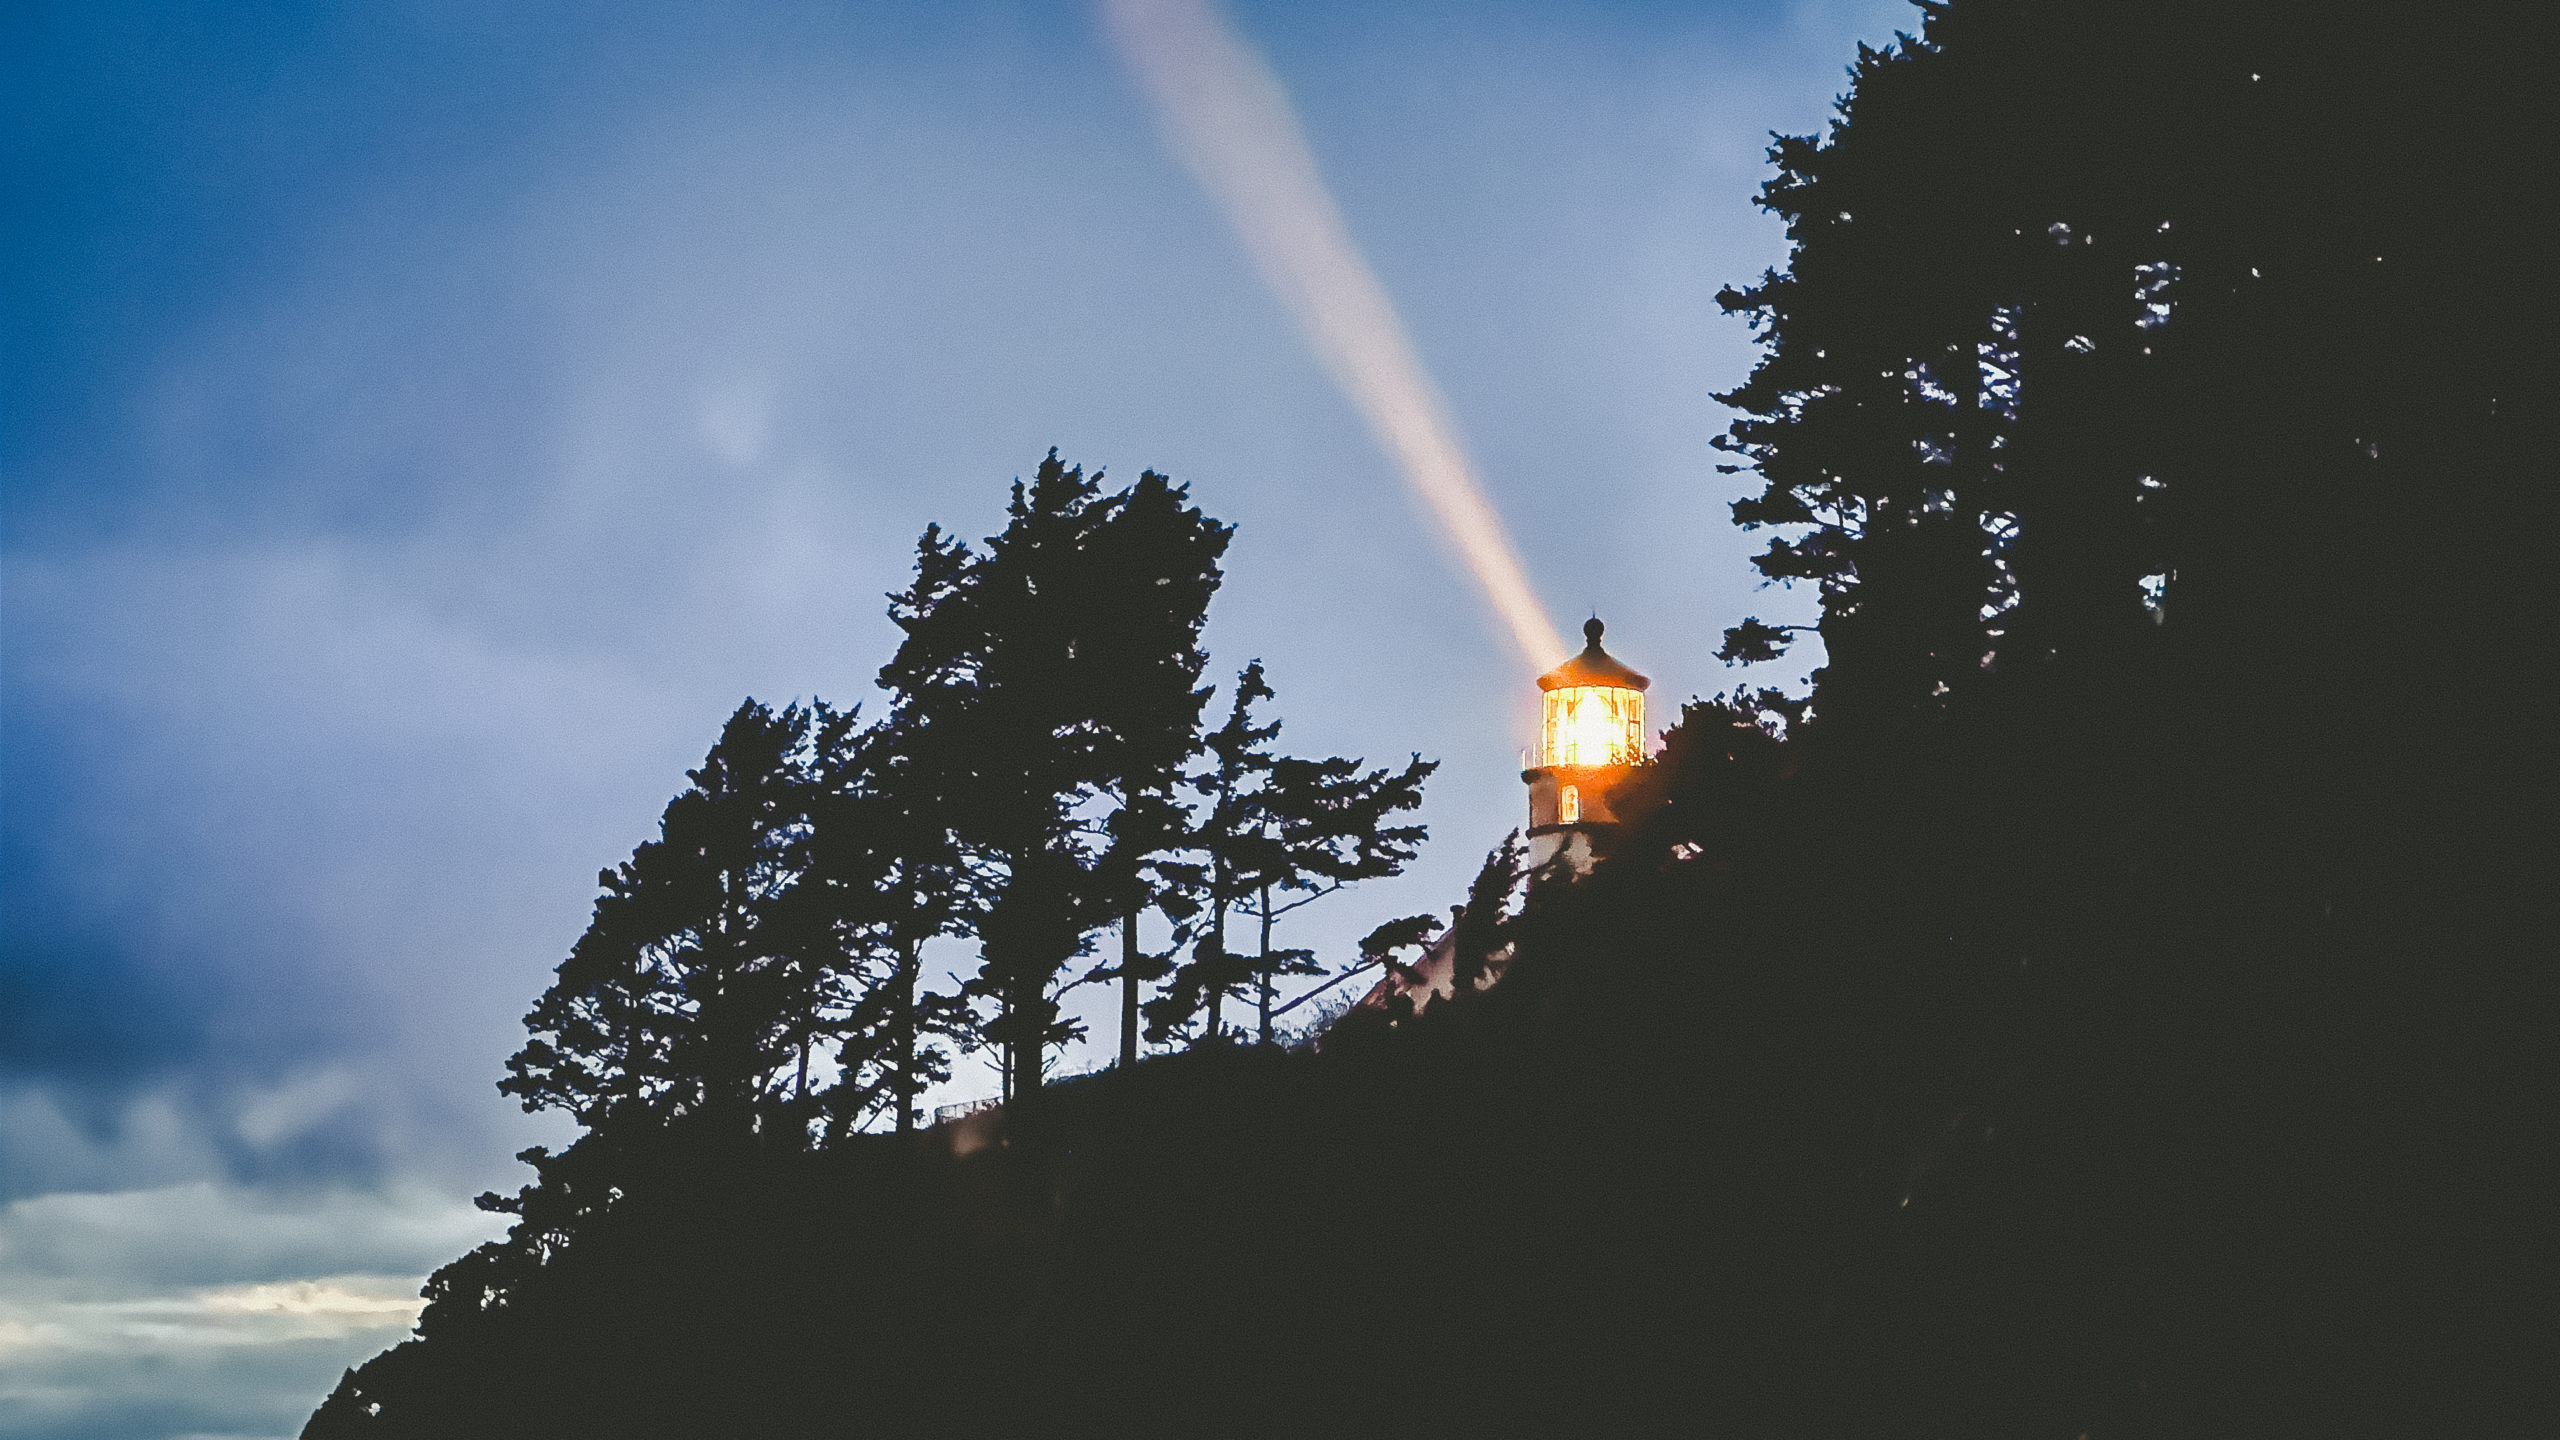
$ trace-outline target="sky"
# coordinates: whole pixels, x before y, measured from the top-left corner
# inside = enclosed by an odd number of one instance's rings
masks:
[[[1505,626],[1165,132],[1095,9],[1073,4],[312,3],[19,6],[0,17],[0,113],[6,113],[0,327],[0,1438],[289,1436],[344,1369],[402,1337],[424,1273],[498,1230],[468,1198],[527,1178],[511,1155],[564,1134],[493,1091],[524,1014],[588,919],[596,873],[640,844],[739,699],[865,701],[896,637],[883,612],[928,521],[972,537],[998,529],[1007,486],[1049,450],[1122,479],[1161,469],[1238,530],[1208,634],[1216,674],[1266,661],[1291,752],[1441,760],[1423,815],[1434,839],[1408,875],[1324,899],[1283,933],[1335,963],[1379,920],[1450,905],[1485,852],[1521,819],[1536,691]],[[1713,294],[1784,260],[1780,227],[1753,207],[1769,132],[1819,129],[1856,50],[1914,22],[1898,0],[1599,5],[1300,3],[1228,8],[1289,96],[1346,231],[1394,305],[1533,587],[1566,632],[1596,610],[1617,656],[1651,675],[1656,729],[1690,696],[1802,675],[1730,671],[1712,657],[1725,625],[1808,616],[1812,597],[1760,590],[1708,444],[1754,351]],[[941,1099],[991,1092],[993,1073],[968,1061]],[[1097,1064],[1114,1042],[1107,1021],[1059,1067]]]

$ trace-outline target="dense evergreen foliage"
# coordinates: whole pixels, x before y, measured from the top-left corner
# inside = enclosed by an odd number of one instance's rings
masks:
[[[757,857],[796,845],[786,815],[707,765],[685,814],[744,887],[646,852],[609,879],[598,917],[665,875],[681,904],[584,942],[534,1022],[563,1047],[645,959],[692,987],[654,1010],[612,1085],[538,1056],[518,1069],[586,1105],[694,1094],[655,1068],[682,1043],[718,1059],[701,1109],[543,1157],[516,1236],[441,1273],[417,1340],[349,1375],[310,1437],[894,1434],[2079,1436],[2529,1434],[2558,1414],[2540,1262],[2554,858],[2534,676],[2548,672],[2553,347],[2533,298],[2550,245],[2534,214],[2555,161],[2529,77],[2549,47],[2456,9],[1952,0],[1892,50],[1865,54],[1830,135],[1779,141],[1765,202],[1790,224],[1790,266],[1728,296],[1767,342],[1728,444],[1756,483],[1735,518],[1775,532],[1763,571],[1820,588],[1826,664],[1809,698],[1750,691],[1687,706],[1641,781],[1646,817],[1587,881],[1541,883],[1514,909],[1506,846],[1459,923],[1470,962],[1509,948],[1502,982],[1407,1017],[1358,1012],[1313,1052],[1214,1044],[1047,1090],[959,1127],[811,1143],[717,1120],[719,1093],[797,1104],[797,1048],[831,1004],[758,910]],[[1086,935],[1143,894],[1123,874],[993,993],[1019,1015]],[[736,982],[796,998],[731,1031],[709,998]],[[1065,810],[970,886],[1064,843]],[[1737,661],[1778,650],[1787,633],[1751,622],[1727,636]],[[1238,860],[1185,918],[1253,891]],[[1267,739],[1237,692],[1235,770]],[[1429,936],[1420,917],[1372,937],[1381,958]],[[741,750],[777,719],[752,708],[730,727]],[[924,569],[972,564],[928,537]],[[1229,964],[1194,993],[1251,979]]]
[[[917,583],[891,609],[906,638],[880,677],[893,696],[894,743],[931,782],[932,812],[967,871],[968,918],[985,960],[973,989],[997,1006],[983,1036],[1003,1050],[1009,1092],[1037,1090],[1047,1049],[1072,1035],[1056,1004],[1063,973],[1100,922],[1132,915],[1145,899],[1135,884],[1146,854],[1179,838],[1165,802],[1196,742],[1204,657],[1197,644],[1231,531],[1187,505],[1185,493],[1151,471],[1118,496],[1051,453],[1029,485],[1016,484],[1005,528],[977,554],[929,529],[919,548]],[[1119,801],[1118,826],[1093,824],[1091,805]]]

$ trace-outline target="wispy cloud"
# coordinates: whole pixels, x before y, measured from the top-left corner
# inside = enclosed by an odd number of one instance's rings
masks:
[[[416,1321],[425,1271],[499,1231],[495,1218],[427,1187],[299,1192],[198,1183],[149,1190],[33,1197],[0,1208],[0,1434],[164,1434],[218,1428],[232,1435],[291,1434],[340,1371],[399,1339]]]
[[[219,1287],[185,1293],[103,1301],[60,1300],[23,1307],[27,1314],[0,1319],[0,1367],[56,1363],[78,1352],[109,1352],[121,1355],[209,1347],[260,1345],[361,1337],[378,1346],[383,1340],[373,1332],[409,1329],[424,1306],[418,1294],[424,1276],[393,1277],[356,1275]]]

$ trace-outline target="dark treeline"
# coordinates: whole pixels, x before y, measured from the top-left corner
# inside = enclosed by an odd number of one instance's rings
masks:
[[[1227,724],[1204,731],[1201,632],[1232,531],[1188,505],[1185,491],[1152,471],[1118,494],[1051,453],[1029,485],[1016,483],[1005,529],[978,551],[928,528],[910,588],[889,598],[905,640],[879,678],[891,701],[878,724],[829,706],[742,704],[661,820],[660,837],[602,876],[594,921],[526,1020],[532,1036],[499,1088],[601,1134],[705,1125],[788,1147],[828,1145],[862,1128],[914,1129],[920,1092],[950,1075],[951,1049],[991,1052],[1007,1094],[1036,1092],[1056,1047],[1081,1035],[1058,1001],[1080,984],[1121,982],[1123,1059],[1135,1057],[1141,991],[1171,979],[1144,1009],[1153,1040],[1228,1039],[1221,1002],[1239,991],[1261,999],[1258,1041],[1273,1041],[1269,996],[1281,978],[1310,971],[1306,952],[1271,945],[1278,917],[1349,883],[1400,872],[1424,833],[1388,820],[1418,805],[1432,761],[1391,771],[1276,754],[1277,721],[1255,723],[1252,708],[1274,697],[1258,660],[1239,675]],[[978,971],[950,993],[929,988],[926,947],[944,937],[976,941]],[[1260,945],[1240,954],[1227,949],[1231,911],[1260,920]],[[1168,922],[1170,951],[1140,950],[1140,921],[1153,911]],[[1079,968],[1103,930],[1121,942],[1107,961]]]
[[[1016,482],[1004,529],[976,549],[927,529],[909,588],[888,598],[905,639],[879,676],[890,701],[877,723],[829,705],[742,704],[661,818],[659,836],[604,873],[593,921],[525,1020],[531,1036],[498,1086],[530,1110],[565,1113],[584,1133],[562,1152],[525,1151],[535,1182],[480,1205],[518,1218],[506,1240],[483,1246],[433,1276],[426,1339],[368,1366],[369,1384],[424,1366],[424,1394],[501,1395],[566,1357],[544,1349],[493,1362],[485,1346],[514,1343],[629,1226],[649,1224],[669,1198],[727,1185],[761,1212],[874,1139],[904,1146],[921,1123],[918,1097],[970,1051],[991,1057],[1007,1098],[1027,1106],[1059,1047],[1083,1034],[1059,1001],[1080,985],[1117,983],[1124,1064],[1142,1044],[1224,1047],[1244,1039],[1223,1014],[1230,997],[1255,1003],[1254,1043],[1277,1042],[1273,994],[1289,977],[1316,972],[1310,951],[1273,944],[1282,916],[1358,881],[1400,873],[1425,833],[1394,818],[1417,807],[1434,761],[1373,770],[1352,759],[1291,757],[1277,748],[1280,723],[1257,715],[1276,696],[1258,660],[1238,674],[1226,723],[1206,729],[1202,629],[1232,531],[1189,504],[1186,490],[1152,471],[1117,493],[1051,453],[1028,484]],[[937,940],[975,948],[976,973],[938,990],[925,968]],[[686,1268],[711,1234],[656,1234],[646,1270]],[[1258,925],[1257,944],[1231,946],[1231,920]],[[768,1234],[776,1212],[720,1218]],[[1150,912],[1165,948],[1140,948]]]
[[[1790,225],[1789,268],[1726,295],[1765,341],[1727,440],[1772,580],[1818,586],[1826,661],[1808,698],[1749,689],[1687,706],[1641,781],[1656,803],[1591,877],[1519,890],[1497,858],[1461,920],[1468,958],[1509,951],[1502,983],[1405,1018],[1357,1012],[1314,1050],[1206,1044],[1033,1094],[1039,1051],[1086,945],[1143,904],[1178,920],[1188,953],[1099,964],[1168,1041],[1302,961],[1265,943],[1230,954],[1225,925],[1395,861],[1410,835],[1282,863],[1242,796],[1285,793],[1250,671],[1207,736],[1193,610],[1130,645],[1170,665],[1154,695],[1180,745],[1058,724],[1038,657],[994,659],[992,610],[915,623],[994,557],[927,544],[879,728],[831,712],[741,712],[713,756],[651,849],[615,875],[508,1085],[590,1126],[523,1196],[516,1236],[439,1274],[417,1339],[349,1375],[308,1436],[1620,1434],[2054,1437],[2531,1434],[2557,1415],[2534,1163],[2548,1147],[2552,834],[2534,677],[2548,672],[2553,350],[2536,296],[2551,145],[2529,80],[2549,38],[2439,9],[1955,0],[1891,50],[1864,54],[1829,135],[1778,141],[1763,202]],[[1090,750],[1014,756],[990,783],[1031,809],[822,860],[829,823],[779,790],[862,804],[937,761],[928,701],[942,684],[978,687],[947,733],[1084,735]],[[869,1134],[933,1066],[935,1042],[1013,1045],[1018,1103],[970,1130]],[[915,999],[915,936],[976,934],[985,966],[964,996]],[[676,913],[743,948],[693,940],[680,985],[625,979]],[[1770,657],[1791,636],[1755,620],[1726,635],[1737,663]],[[1391,789],[1409,777],[1332,764],[1288,782]],[[1192,571],[1224,540],[1173,501]],[[634,918],[658,866],[689,900]]]

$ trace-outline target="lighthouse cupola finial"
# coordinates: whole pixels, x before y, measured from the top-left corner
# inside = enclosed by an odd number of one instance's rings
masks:
[[[1601,647],[1602,637],[1605,631],[1605,624],[1595,615],[1586,622],[1583,631],[1589,648],[1595,650]]]

